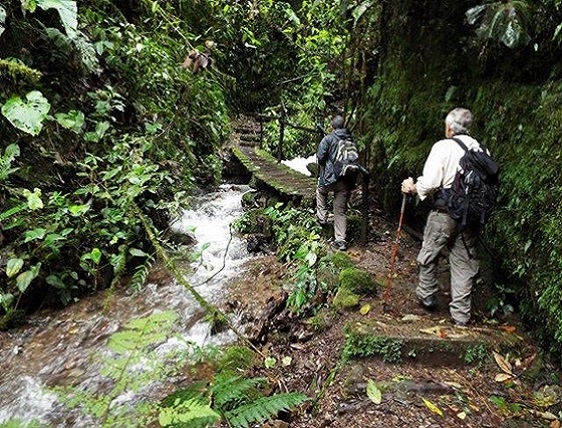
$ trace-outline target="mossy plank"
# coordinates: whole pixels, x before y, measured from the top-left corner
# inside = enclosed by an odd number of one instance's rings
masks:
[[[315,179],[300,173],[279,162],[267,152],[251,147],[233,147],[232,150],[234,156],[239,159],[243,166],[253,175],[256,180],[284,196],[288,199],[301,205],[308,206],[312,206],[315,197],[316,181]]]

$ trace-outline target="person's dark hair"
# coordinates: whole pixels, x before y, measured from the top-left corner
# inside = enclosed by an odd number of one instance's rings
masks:
[[[331,126],[335,129],[340,129],[344,127],[344,120],[342,116],[340,115],[335,115],[331,121]]]
[[[471,126],[473,121],[473,116],[470,110],[463,108],[456,108],[449,112],[446,118],[446,123],[449,124],[454,134],[455,135],[464,134],[468,135]]]

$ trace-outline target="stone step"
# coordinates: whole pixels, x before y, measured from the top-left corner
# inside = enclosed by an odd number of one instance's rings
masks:
[[[407,361],[416,362],[430,366],[461,366],[475,362],[479,359],[489,358],[494,351],[504,354],[518,348],[529,340],[520,332],[512,331],[513,327],[505,330],[500,327],[474,326],[460,327],[449,324],[437,322],[413,316],[407,321],[389,319],[350,323],[346,328],[346,355],[351,358],[372,357],[379,357],[388,362],[399,363]]]

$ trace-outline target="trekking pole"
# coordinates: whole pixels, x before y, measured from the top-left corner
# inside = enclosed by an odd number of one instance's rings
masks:
[[[388,300],[390,296],[391,284],[394,273],[395,262],[398,252],[400,238],[400,234],[404,216],[407,194],[403,192],[402,204],[401,206],[399,222],[392,253],[390,267],[390,271],[387,277],[385,292],[383,296],[383,312],[387,311]]]

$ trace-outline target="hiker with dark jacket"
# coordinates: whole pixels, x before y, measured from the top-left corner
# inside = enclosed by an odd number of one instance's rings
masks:
[[[401,189],[403,193],[417,193],[421,201],[428,197],[433,197],[433,208],[428,217],[424,231],[422,247],[417,258],[419,269],[419,282],[415,292],[422,307],[431,310],[437,305],[438,279],[437,265],[440,252],[446,247],[449,251],[451,301],[449,306],[451,316],[455,324],[463,326],[469,322],[471,315],[471,293],[474,279],[478,272],[479,266],[475,257],[477,232],[474,226],[469,225],[461,230],[461,223],[448,215],[447,200],[461,158],[466,152],[452,137],[459,139],[470,149],[482,150],[478,142],[468,134],[473,120],[472,112],[463,108],[455,108],[445,118],[445,138],[434,144],[424,166],[422,174],[415,184],[411,177],[402,182]]]
[[[317,220],[321,225],[325,225],[327,221],[328,211],[328,196],[330,192],[334,193],[333,207],[334,221],[334,239],[331,246],[344,252],[347,248],[346,237],[347,222],[346,215],[347,205],[353,188],[352,184],[345,180],[339,179],[334,169],[338,145],[339,140],[351,138],[351,134],[344,126],[344,120],[342,116],[336,115],[331,121],[332,132],[324,137],[320,142],[317,149],[317,161],[320,168],[320,172],[316,194],[316,216]]]

